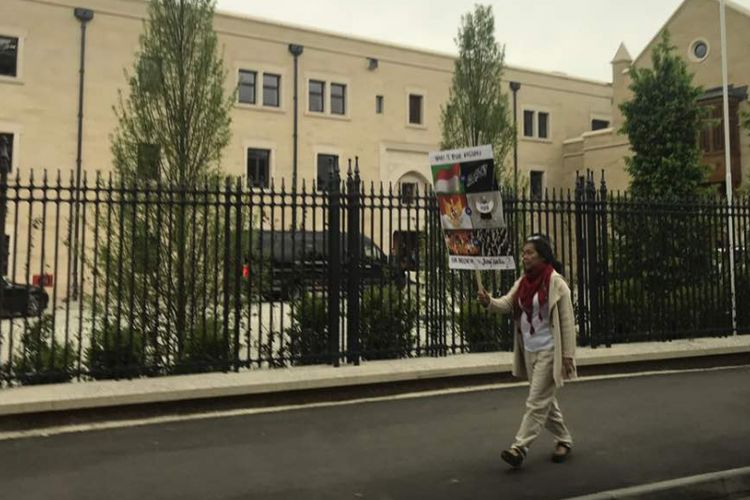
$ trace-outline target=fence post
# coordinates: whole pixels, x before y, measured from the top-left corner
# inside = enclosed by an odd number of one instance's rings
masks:
[[[590,328],[589,335],[591,343],[591,347],[595,347],[599,344],[596,337],[600,334],[601,326],[600,280],[600,274],[598,258],[596,202],[597,198],[596,188],[592,171],[587,171],[587,176],[585,192],[585,201],[587,218],[586,229],[589,288],[589,306]]]
[[[328,347],[330,363],[337,367],[339,366],[339,353],[340,335],[339,322],[341,275],[340,269],[341,257],[340,210],[341,201],[340,196],[340,178],[337,160],[331,159],[329,163],[328,188],[328,263],[328,332],[329,340]]]
[[[360,355],[360,347],[359,343],[360,337],[360,263],[361,255],[360,206],[360,181],[358,161],[358,157],[355,157],[355,168],[353,174],[350,159],[347,174],[347,259],[348,263],[347,288],[347,362],[359,365]]]
[[[599,282],[599,292],[600,316],[601,320],[599,325],[602,330],[606,347],[611,347],[612,339],[611,317],[610,310],[611,304],[609,298],[609,284],[608,223],[608,212],[607,188],[603,169],[602,174],[599,192],[599,201],[598,205],[599,209],[599,265],[598,267],[600,275]]]
[[[586,233],[585,228],[586,224],[585,209],[585,184],[584,177],[576,173],[575,202],[576,240],[577,268],[576,272],[578,296],[577,305],[577,322],[579,326],[579,332],[583,346],[589,342],[588,314],[587,316],[588,306],[587,294],[588,288],[588,269],[586,255]]]

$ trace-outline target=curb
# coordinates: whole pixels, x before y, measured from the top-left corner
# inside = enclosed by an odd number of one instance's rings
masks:
[[[726,498],[735,498],[750,497],[750,467],[743,467],[724,471],[716,472],[625,488],[606,491],[593,494],[570,498],[567,500],[604,500],[619,499],[670,500],[676,498],[692,500],[708,500]]]
[[[289,399],[302,399],[317,391],[317,398],[325,398],[325,392],[371,393],[377,391],[401,392],[430,389],[436,386],[463,386],[510,382],[513,353],[508,352],[461,354],[437,358],[418,358],[365,362],[358,366],[310,366],[281,369],[254,369],[233,373],[211,373],[125,380],[96,381],[0,389],[0,420],[25,415],[124,408],[130,406],[160,405],[212,400],[285,396]],[[750,334],[731,338],[687,340],[668,343],[647,343],[614,346],[610,348],[580,348],[578,358],[579,374],[618,374],[641,371],[750,365]]]

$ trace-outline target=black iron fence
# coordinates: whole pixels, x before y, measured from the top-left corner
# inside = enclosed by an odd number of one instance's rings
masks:
[[[504,350],[512,348],[510,319],[486,315],[475,299],[474,273],[449,271],[436,199],[427,188],[403,192],[396,186],[361,182],[357,165],[349,165],[342,181],[336,167],[323,188],[303,182],[296,191],[282,184],[265,189],[247,188],[240,179],[211,180],[186,189],[153,182],[123,183],[108,177],[63,181],[60,176],[11,180],[1,191],[7,210],[8,255],[0,332],[0,370],[5,384],[132,377],[326,363],[335,365],[366,360]],[[539,200],[504,194],[504,211],[515,256],[526,234],[542,231],[552,237],[573,291],[580,345],[594,346],[644,340],[732,334],[728,233],[730,220],[734,221],[738,324],[740,331],[750,330],[750,213],[747,199],[728,207],[722,200],[646,203],[611,194],[589,174],[571,190],[546,192]],[[518,272],[485,272],[484,282],[497,294],[509,288]]]

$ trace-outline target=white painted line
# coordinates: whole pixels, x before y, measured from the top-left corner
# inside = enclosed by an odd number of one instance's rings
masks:
[[[0,441],[40,437],[48,437],[63,434],[96,431],[199,420],[214,419],[272,413],[373,403],[409,399],[414,399],[486,391],[508,389],[526,386],[528,382],[514,382],[481,385],[468,387],[454,388],[354,399],[350,400],[299,404],[260,408],[240,409],[196,413],[187,415],[177,415],[150,417],[117,421],[99,422],[87,424],[77,424],[20,431],[0,432]],[[719,371],[742,368],[750,369],[744,366],[730,366],[708,368],[677,370],[652,371],[632,373],[600,375],[579,378],[567,383],[580,383],[612,379],[623,379],[650,376]]]

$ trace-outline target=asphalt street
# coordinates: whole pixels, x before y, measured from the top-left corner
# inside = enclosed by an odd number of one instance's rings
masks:
[[[19,499],[470,499],[561,498],[750,465],[750,367],[721,370],[582,381],[566,385],[559,395],[561,406],[576,441],[573,455],[566,464],[551,464],[552,440],[546,433],[535,443],[522,470],[510,470],[499,458],[500,450],[511,442],[521,418],[527,387],[518,387],[191,421],[0,441],[0,499]]]

